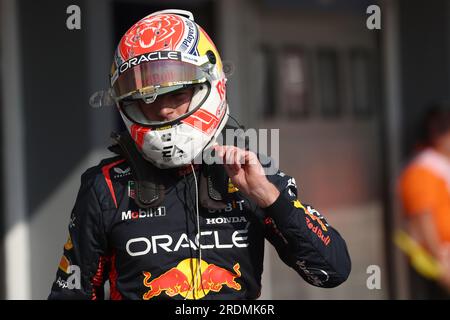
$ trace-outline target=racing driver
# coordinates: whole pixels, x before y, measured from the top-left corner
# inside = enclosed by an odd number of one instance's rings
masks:
[[[229,110],[226,98],[226,78],[218,51],[206,32],[195,22],[191,12],[180,10],[165,10],[148,15],[136,23],[123,35],[116,50],[110,76],[111,86],[108,92],[116,105],[127,129],[124,133],[112,133],[114,144],[109,148],[116,156],[102,160],[100,164],[87,170],[81,177],[81,186],[70,219],[68,237],[48,299],[106,299],[105,281],[109,281],[109,299],[256,299],[260,296],[265,238],[275,247],[282,261],[312,285],[325,288],[337,287],[349,277],[351,264],[345,241],[317,210],[298,199],[295,180],[278,169],[268,175],[261,163],[262,156],[232,142],[219,144],[219,134],[229,127]],[[206,161],[206,150],[216,161]]]

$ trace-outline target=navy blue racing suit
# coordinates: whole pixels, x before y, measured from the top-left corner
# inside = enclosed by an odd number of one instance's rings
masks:
[[[235,187],[230,183],[228,187],[229,199],[224,209],[207,209],[197,205],[195,178],[192,170],[164,169],[165,196],[163,203],[155,208],[143,209],[137,206],[133,177],[130,167],[125,159],[119,156],[104,160],[98,165],[87,170],[82,176],[80,189],[70,218],[68,239],[48,299],[104,299],[104,284],[108,279],[110,284],[110,299],[254,299],[260,296],[265,238],[273,245],[284,263],[295,270],[304,280],[315,286],[327,288],[338,286],[346,280],[351,270],[351,264],[345,241],[318,211],[298,200],[295,180],[281,171],[266,177],[282,192],[277,200],[267,208],[259,208]]]

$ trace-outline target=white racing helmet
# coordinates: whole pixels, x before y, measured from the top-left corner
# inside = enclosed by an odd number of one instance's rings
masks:
[[[111,72],[111,91],[122,118],[131,136],[144,158],[160,168],[170,168],[189,164],[196,158],[202,155],[204,149],[213,144],[228,120],[228,107],[226,101],[226,80],[220,56],[214,44],[204,30],[196,24],[190,12],[179,10],[165,10],[148,15],[133,25],[123,36],[116,50]],[[158,96],[192,86],[194,93],[186,113],[175,119],[168,121],[157,121],[146,119],[139,106],[143,102],[151,106]]]

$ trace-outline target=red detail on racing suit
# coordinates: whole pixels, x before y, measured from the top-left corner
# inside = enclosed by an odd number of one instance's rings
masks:
[[[92,288],[92,293],[91,300],[98,300],[99,296],[100,296],[104,293],[102,292],[98,292],[99,290],[102,291],[104,290],[103,286],[104,282],[104,278],[105,268],[108,262],[108,261],[107,257],[105,257],[101,256],[98,263],[97,271],[94,275],[91,281]]]
[[[110,261],[110,266],[111,270],[109,275],[110,283],[110,299],[113,300],[122,300],[122,297],[120,293],[117,288],[117,276],[118,276],[115,264],[116,262],[116,254],[114,253],[111,258]]]
[[[109,172],[111,168],[125,161],[124,159],[123,159],[102,167],[102,171],[106,182],[116,207],[117,209],[117,203],[116,196],[114,190],[114,188],[112,184],[110,176],[110,172]]]

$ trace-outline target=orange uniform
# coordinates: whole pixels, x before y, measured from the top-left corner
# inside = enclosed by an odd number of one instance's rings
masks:
[[[444,156],[432,149],[426,149],[413,159],[403,173],[400,179],[400,194],[404,209],[406,214],[410,216],[430,212],[435,223],[435,227],[441,242],[450,242],[450,161]]]

